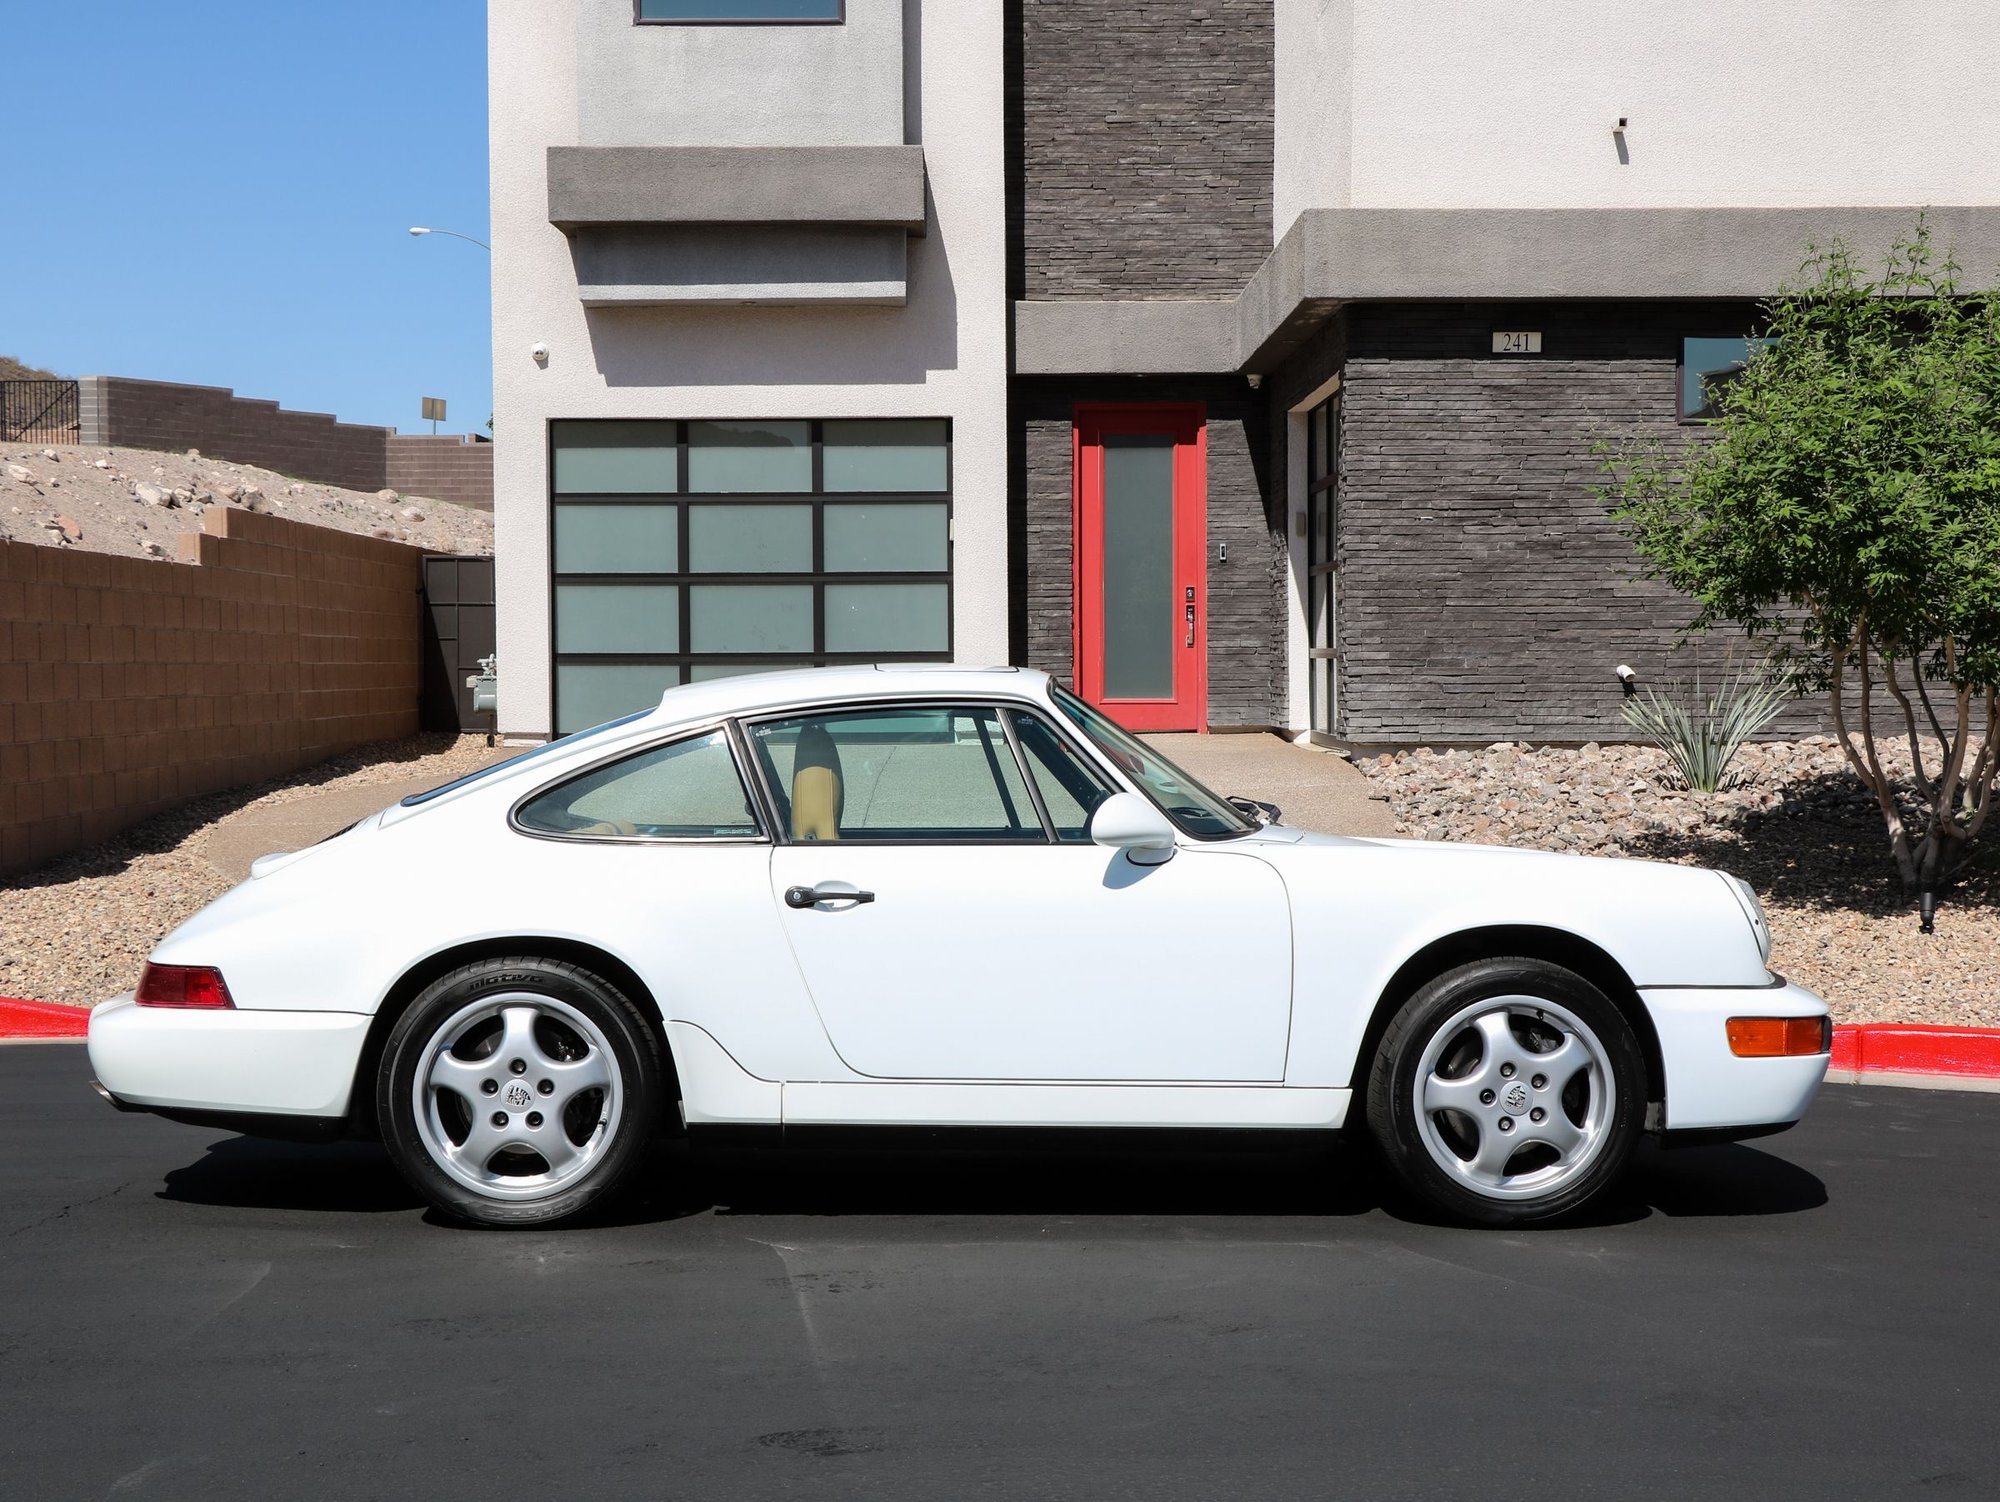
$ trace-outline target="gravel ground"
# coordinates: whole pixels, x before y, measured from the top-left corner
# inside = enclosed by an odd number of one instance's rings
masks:
[[[1536,750],[1511,743],[1473,751],[1416,751],[1364,759],[1359,764],[1394,813],[1399,834],[1716,866],[1743,877],[1761,893],[1773,928],[1774,967],[1825,995],[1840,1022],[1895,1021],[2000,1027],[2000,854],[1991,846],[1940,902],[1935,935],[1924,935],[1893,867],[1878,810],[1829,737],[1747,746],[1732,769],[1741,779],[1736,788],[1710,796],[1676,789],[1664,754],[1650,747],[1610,746]]]
[[[430,735],[364,746],[275,782],[210,796],[152,818],[97,847],[78,852],[32,872],[0,879],[0,995],[87,1006],[134,986],[143,959],[163,935],[233,884],[203,856],[208,833],[219,821],[240,810],[287,802],[327,791],[426,778],[442,783],[478,766],[487,755],[483,736]]]
[[[488,512],[390,491],[360,492],[290,478],[265,469],[202,457],[198,451],[168,452],[113,447],[0,445],[0,539],[117,554],[173,558],[176,537],[201,531],[201,513],[211,504],[258,510],[300,522],[409,543],[436,552],[488,555],[493,551],[493,518]]]

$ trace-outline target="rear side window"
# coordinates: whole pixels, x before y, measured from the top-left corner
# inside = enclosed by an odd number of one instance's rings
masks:
[[[717,732],[651,749],[602,767],[538,795],[519,807],[515,820],[522,828],[539,833],[595,838],[755,838],[761,835],[725,732]]]

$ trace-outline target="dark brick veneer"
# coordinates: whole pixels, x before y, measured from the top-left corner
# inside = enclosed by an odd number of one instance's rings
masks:
[[[1357,305],[1346,310],[1339,543],[1344,736],[1356,743],[1627,739],[1613,667],[1626,661],[1651,681],[1692,670],[1695,655],[1675,648],[1692,609],[1664,586],[1638,578],[1638,559],[1588,488],[1600,478],[1593,444],[1643,432],[1677,445],[1701,432],[1677,423],[1677,370],[1682,336],[1747,332],[1755,311],[1747,304],[1566,304]],[[1490,353],[1490,334],[1498,328],[1542,330],[1542,355],[1504,358]],[[1706,668],[1720,665],[1730,644],[1717,638],[1701,649]]]
[[[1194,5],[1156,0],[1007,0],[1009,229],[1013,245],[1011,295],[1030,298],[1193,298],[1234,296],[1271,250],[1274,91],[1273,0],[1210,0]]]
[[[1070,681],[1073,664],[1073,553],[1072,413],[1078,402],[1203,402],[1207,412],[1207,574],[1208,723],[1218,728],[1282,725],[1285,711],[1284,590],[1286,559],[1280,471],[1265,402],[1239,378],[1162,378],[1088,381],[1017,381],[1014,399],[1015,461],[1011,464],[1010,549],[1019,582],[1012,657]],[[1223,543],[1227,543],[1228,562],[1217,561]]]

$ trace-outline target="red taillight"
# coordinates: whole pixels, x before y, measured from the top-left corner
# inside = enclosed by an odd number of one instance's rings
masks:
[[[135,998],[138,1004],[145,1006],[218,1009],[233,1008],[233,1001],[220,971],[211,967],[164,965],[149,963],[144,967]]]

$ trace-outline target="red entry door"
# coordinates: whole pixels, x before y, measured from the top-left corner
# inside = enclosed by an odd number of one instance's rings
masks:
[[[1076,539],[1076,684],[1082,697],[1134,731],[1200,731],[1206,721],[1205,414],[1199,403],[1078,407],[1075,417]]]

